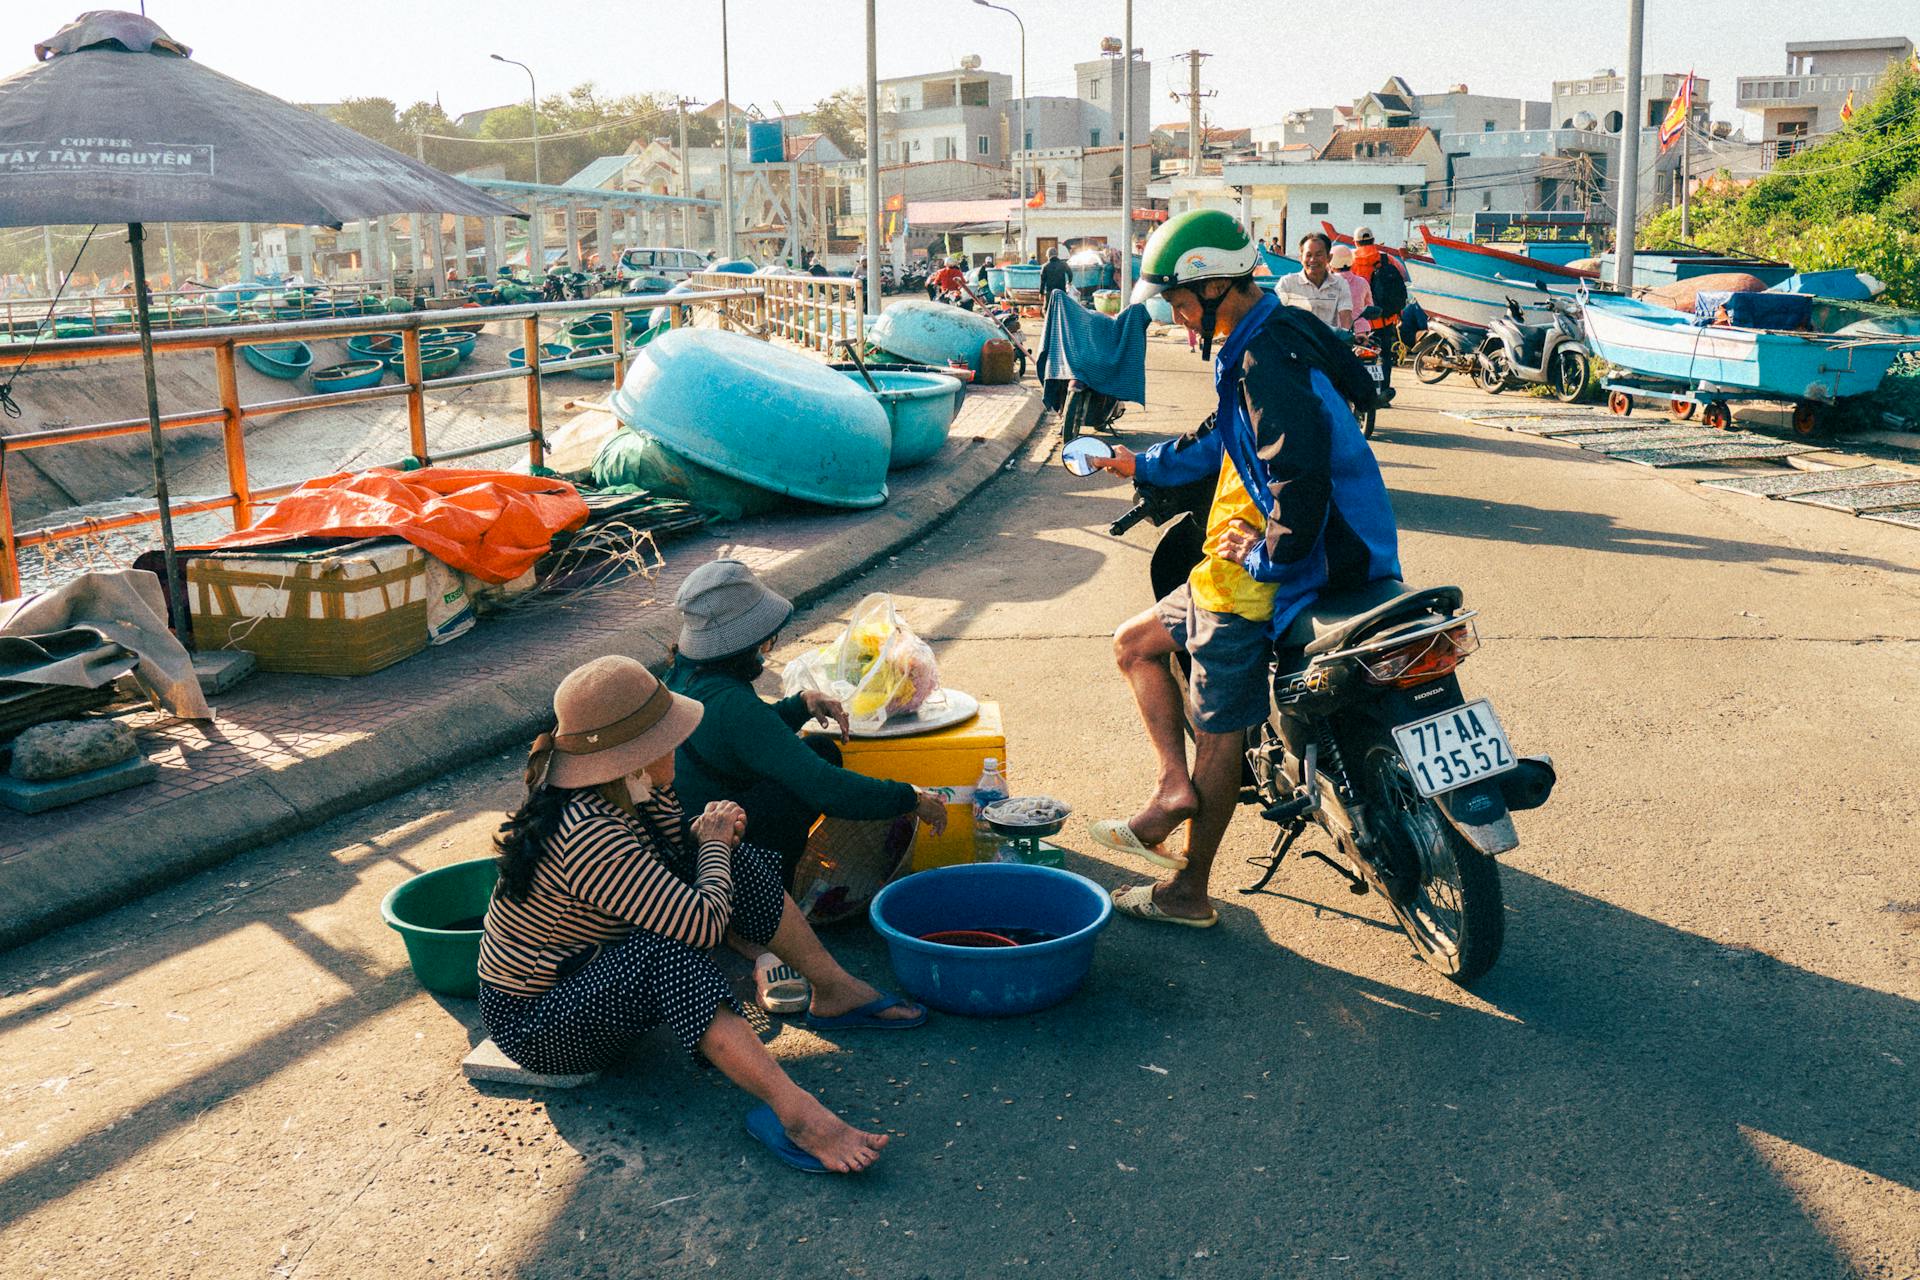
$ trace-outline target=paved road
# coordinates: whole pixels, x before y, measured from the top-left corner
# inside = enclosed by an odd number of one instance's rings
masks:
[[[796,1076],[851,1117],[898,1133],[879,1170],[855,1182],[790,1176],[742,1135],[740,1096],[653,1044],[594,1088],[554,1097],[468,1087],[454,1066],[475,1032],[474,1006],[421,995],[375,909],[384,891],[415,870],[478,854],[513,791],[518,761],[500,757],[0,960],[0,1255],[18,1276],[967,1276],[1046,1270],[1062,1276],[1911,1276],[1920,1270],[1920,883],[1912,779],[1920,744],[1920,536],[1824,512],[1712,493],[1691,482],[1437,416],[1478,393],[1409,390],[1376,442],[1402,523],[1409,576],[1461,583],[1482,613],[1483,650],[1464,669],[1469,688],[1494,695],[1518,746],[1555,754],[1563,789],[1505,860],[1509,944],[1499,967],[1470,995],[1418,967],[1380,909],[1312,863],[1291,867],[1258,899],[1232,893],[1266,839],[1250,812],[1237,822],[1217,871],[1224,928],[1201,934],[1115,922],[1082,995],[1042,1017],[827,1042],[790,1026],[772,1043]],[[893,588],[938,648],[950,682],[1003,703],[1015,787],[1067,796],[1087,815],[1125,814],[1151,776],[1105,637],[1147,600],[1145,528],[1121,543],[1103,534],[1126,494],[1027,457],[928,541],[810,612],[788,638],[793,649],[867,589]],[[1154,346],[1151,407],[1124,423],[1140,440],[1198,419],[1209,381],[1181,344]],[[831,939],[855,968],[882,975],[883,953],[861,929]],[[1107,884],[1139,876],[1118,858],[1082,853],[1071,864]]]

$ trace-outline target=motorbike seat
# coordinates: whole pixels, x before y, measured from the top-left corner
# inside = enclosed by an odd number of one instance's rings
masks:
[[[1463,597],[1458,586],[1411,589],[1398,579],[1380,579],[1354,591],[1325,594],[1297,616],[1277,642],[1277,648],[1299,651],[1309,658],[1344,648],[1392,623],[1428,614],[1443,615],[1459,607]]]

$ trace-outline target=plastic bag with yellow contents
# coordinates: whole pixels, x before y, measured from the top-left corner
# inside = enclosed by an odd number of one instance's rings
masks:
[[[783,671],[783,689],[788,696],[807,690],[820,691],[844,703],[854,730],[876,730],[891,717],[916,711],[939,687],[938,667],[931,648],[913,632],[896,610],[889,594],[876,593],[861,600],[852,613],[848,625],[833,642],[796,657]]]

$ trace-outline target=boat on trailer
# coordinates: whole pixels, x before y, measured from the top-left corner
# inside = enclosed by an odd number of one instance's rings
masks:
[[[1746,399],[1780,400],[1794,405],[1793,426],[1804,435],[1813,433],[1819,408],[1844,398],[1874,392],[1902,352],[1920,349],[1920,337],[1848,335],[1699,323],[1690,315],[1623,296],[1582,290],[1583,326],[1594,353],[1614,367],[1617,373],[1606,382],[1612,412],[1630,414],[1636,395],[1662,401],[1675,417],[1689,417],[1696,405],[1704,406],[1703,422],[1721,428],[1731,424],[1730,401]]]

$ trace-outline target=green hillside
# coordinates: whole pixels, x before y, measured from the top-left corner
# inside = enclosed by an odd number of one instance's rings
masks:
[[[1744,186],[1723,182],[1710,183],[1697,192],[1692,203],[1690,243],[1713,250],[1746,252],[1786,261],[1803,271],[1851,267],[1870,273],[1889,285],[1887,301],[1910,307],[1920,306],[1920,75],[1904,64],[1892,66],[1875,95],[1857,108],[1851,121],[1818,145],[1777,163],[1767,176]],[[1641,232],[1641,243],[1652,247],[1679,242],[1679,211],[1670,209],[1653,218]]]

